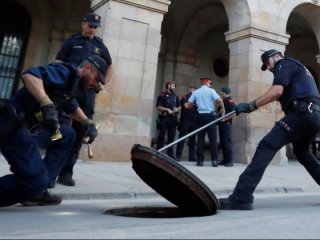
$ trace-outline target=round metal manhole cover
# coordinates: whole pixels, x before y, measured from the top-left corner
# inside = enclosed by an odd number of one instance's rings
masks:
[[[215,214],[219,206],[219,201],[209,188],[196,176],[183,166],[168,156],[156,150],[136,144],[132,148],[131,153],[132,167],[141,179],[163,197],[181,209],[187,212],[198,216],[203,215],[203,216]]]

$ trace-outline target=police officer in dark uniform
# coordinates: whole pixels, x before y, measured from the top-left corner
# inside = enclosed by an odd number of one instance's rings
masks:
[[[97,28],[101,26],[101,18],[98,14],[92,13],[88,13],[84,18],[82,24],[82,32],[74,35],[64,42],[63,46],[56,56],[57,61],[67,62],[77,66],[87,57],[91,55],[98,55],[105,60],[108,65],[108,68],[105,81],[104,80],[103,85],[107,83],[111,79],[112,71],[112,60],[107,47],[104,44],[102,39],[96,36]],[[73,168],[78,158],[83,142],[83,126],[79,122],[73,121],[72,126],[76,132],[76,142],[74,148],[74,153],[70,159],[66,163],[57,180],[58,183],[68,186],[74,186],[76,181],[72,178],[73,172]],[[80,106],[88,117],[89,119],[93,118],[96,93],[100,91],[101,86],[100,87],[86,90],[88,91],[78,93],[77,100]],[[63,111],[60,115],[60,120],[66,123],[70,123],[70,116]]]
[[[94,55],[86,58],[76,69],[72,64],[64,63],[54,63],[46,66],[34,67],[25,70],[21,75],[24,86],[20,89],[11,101],[14,108],[18,115],[24,115],[24,125],[30,129],[34,141],[38,147],[47,149],[43,160],[46,165],[48,172],[48,177],[47,188],[52,188],[58,175],[67,159],[72,156],[75,137],[75,133],[73,129],[67,125],[59,124],[57,113],[61,107],[74,118],[82,124],[85,130],[85,136],[89,138],[89,142],[93,142],[98,133],[93,121],[88,118],[79,106],[75,98],[78,91],[85,91],[86,89],[99,86],[100,82],[104,81],[107,66],[105,61],[98,56]],[[34,198],[26,200],[22,204],[27,206],[44,205],[55,205],[61,203],[61,197],[53,195],[46,191]],[[30,171],[27,165],[22,167],[19,171],[26,172]],[[30,152],[24,157],[38,157]]]
[[[260,97],[248,103],[240,103],[235,109],[237,114],[244,113],[249,113],[264,105],[276,100],[280,102],[282,109],[286,115],[279,121],[275,125],[271,130],[260,142],[258,146],[251,162],[240,176],[233,193],[227,198],[219,199],[221,209],[228,209],[251,210],[253,207],[253,193],[260,181],[266,168],[276,154],[281,148],[289,143],[293,144],[293,152],[296,156],[300,164],[302,164],[315,181],[320,185],[320,164],[316,157],[311,153],[309,147],[312,140],[320,130],[320,96],[314,79],[306,67],[299,62],[291,58],[283,58],[282,52],[272,49],[262,53],[261,58],[263,64],[261,68],[264,72],[267,68],[274,74],[274,78],[272,87]]]
[[[48,185],[48,172],[45,164],[28,130],[22,127],[21,118],[16,113],[15,109],[9,104],[7,100],[0,100],[0,149],[2,154],[10,166],[11,174],[0,177],[0,207],[3,207],[15,204],[37,196],[46,190]]]
[[[225,112],[223,102],[221,98],[214,89],[211,88],[212,82],[211,78],[205,77],[200,79],[202,86],[194,91],[188,100],[188,102],[184,104],[187,109],[193,109],[195,104],[197,107],[197,127],[199,128],[213,121],[220,115],[224,115]],[[210,149],[212,165],[214,167],[218,167],[217,141],[217,124],[213,124],[197,133],[197,166],[203,166],[204,160],[205,138],[207,133],[209,139],[210,145]]]
[[[181,105],[181,109],[180,122],[178,127],[179,133],[179,138],[180,138],[197,129],[197,120],[196,118],[197,114],[196,108],[190,109],[185,108],[184,103],[186,103],[194,90],[196,90],[195,86],[190,86],[187,94],[181,97],[180,103]],[[189,161],[191,161],[195,162],[196,160],[196,135],[193,135],[189,137]],[[177,161],[181,161],[181,159],[183,151],[185,141],[183,140],[177,144],[176,155],[176,159]]]
[[[180,100],[178,96],[174,93],[175,87],[175,83],[172,81],[168,81],[165,85],[166,91],[161,93],[157,98],[156,106],[159,114],[158,119],[158,124],[159,132],[157,140],[157,149],[163,148],[164,144],[166,135],[167,133],[167,142],[168,144],[174,141],[175,136],[176,132],[176,128],[178,124],[178,114],[181,108],[180,105]],[[174,159],[173,147],[167,148],[167,155]]]
[[[232,167],[233,165],[233,155],[232,134],[232,118],[228,118],[228,119],[220,121],[218,125],[220,144],[220,145],[222,149],[223,156],[223,160],[218,164],[220,165],[224,165],[227,167]],[[221,88],[223,103],[224,103],[225,111],[226,114],[234,110],[235,108],[235,101],[230,95],[231,91],[229,87],[225,86]]]

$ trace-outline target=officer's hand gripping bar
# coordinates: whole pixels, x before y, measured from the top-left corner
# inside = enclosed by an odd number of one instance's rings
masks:
[[[192,135],[193,135],[202,130],[213,124],[220,122],[222,120],[226,119],[237,112],[233,111],[231,111],[223,116],[218,118],[215,120],[203,126],[184,136],[169,144],[158,150],[160,152],[161,152],[174,145],[187,138]]]

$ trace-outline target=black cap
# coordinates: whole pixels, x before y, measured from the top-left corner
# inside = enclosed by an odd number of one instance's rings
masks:
[[[227,95],[231,93],[231,91],[229,87],[225,86],[221,88],[221,91],[226,94],[227,94]]]
[[[168,89],[168,85],[175,84],[175,82],[171,80],[170,80],[168,81],[167,81],[165,85],[166,89]]]
[[[97,27],[101,27],[101,23],[100,25],[101,20],[101,16],[97,15],[99,14],[92,13],[88,13],[88,15],[87,13],[83,20],[84,21],[88,22],[91,25]]]
[[[88,57],[87,56],[86,60],[90,61],[97,69],[99,73],[99,80],[104,86],[105,82],[105,78],[108,67],[108,66],[105,60],[100,57],[101,56],[96,55],[92,55]]]
[[[269,59],[269,58],[278,53],[282,53],[280,51],[273,49],[271,49],[265,52],[261,55],[261,60],[263,64],[262,63],[261,70],[264,71],[268,68],[267,67],[266,64]]]

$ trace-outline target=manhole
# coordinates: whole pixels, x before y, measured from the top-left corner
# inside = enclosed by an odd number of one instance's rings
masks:
[[[200,179],[179,163],[162,153],[153,149],[136,144],[132,148],[131,153],[132,167],[141,179],[158,193],[176,206],[185,213],[195,216],[205,216],[215,214],[217,209],[219,208],[219,202],[215,195],[212,192]]]

